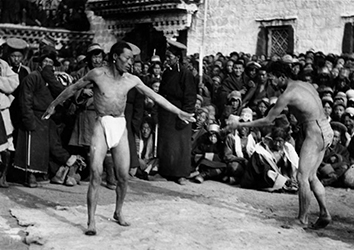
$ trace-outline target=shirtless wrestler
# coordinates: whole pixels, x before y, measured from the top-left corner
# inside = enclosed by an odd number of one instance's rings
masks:
[[[319,218],[312,226],[313,229],[324,228],[331,222],[331,217],[326,207],[325,194],[325,189],[315,174],[323,158],[326,149],[332,141],[333,133],[329,123],[325,117],[321,101],[317,92],[313,86],[308,83],[299,81],[295,81],[289,78],[290,74],[288,66],[280,62],[273,62],[267,70],[275,86],[283,91],[275,105],[269,112],[266,117],[250,122],[244,122],[230,121],[227,125],[231,128],[242,126],[249,127],[258,127],[271,125],[276,117],[288,106],[290,112],[292,112],[302,126],[302,130],[304,138],[299,157],[299,168],[297,177],[299,184],[299,211],[298,220],[302,226],[308,227],[308,215],[312,190],[316,198],[320,208]]]
[[[79,90],[91,83],[94,83],[94,103],[97,116],[92,137],[90,149],[90,181],[87,195],[88,213],[88,230],[84,233],[87,235],[96,235],[95,215],[98,199],[98,190],[100,185],[103,168],[103,162],[108,149],[111,151],[118,183],[116,190],[116,207],[113,217],[121,226],[129,226],[129,224],[124,218],[122,214],[122,208],[127,189],[129,173],[130,155],[124,113],[126,103],[127,93],[131,88],[135,87],[141,92],[171,112],[177,114],[179,118],[187,122],[194,122],[193,114],[187,113],[177,108],[144,84],[138,77],[126,72],[131,68],[133,61],[133,54],[132,49],[129,44],[123,41],[120,41],[112,46],[109,56],[109,65],[102,67],[93,69],[77,82],[64,90],[50,105],[42,117],[42,119],[48,119],[55,111],[56,106],[75,94]]]

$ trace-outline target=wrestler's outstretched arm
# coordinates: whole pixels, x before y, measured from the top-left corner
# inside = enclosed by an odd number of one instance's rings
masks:
[[[233,120],[229,120],[225,123],[227,123],[227,129],[233,130],[239,127],[260,127],[272,125],[275,119],[278,117],[288,104],[289,102],[288,94],[284,94],[279,97],[276,103],[273,108],[269,111],[267,116],[253,121],[247,122],[241,122]]]
[[[172,104],[167,100],[163,97],[155,92],[150,88],[145,85],[137,76],[136,79],[137,83],[135,87],[144,94],[160,105],[167,110],[173,113],[177,114],[180,119],[188,123],[189,122],[195,122],[194,114],[188,113],[184,111],[183,111]]]
[[[93,75],[96,74],[94,71],[90,71],[84,76],[75,83],[76,84],[71,85],[61,92],[59,96],[50,104],[45,112],[42,116],[42,119],[49,119],[51,115],[55,113],[55,107],[59,104],[63,102],[72,96],[79,90],[87,85],[92,81],[89,79],[93,79]]]

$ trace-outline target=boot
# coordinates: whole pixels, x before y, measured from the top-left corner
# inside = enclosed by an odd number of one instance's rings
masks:
[[[69,171],[66,178],[65,183],[66,186],[73,186],[77,185],[77,180],[76,182],[77,177],[77,173],[78,169],[82,170],[85,166],[86,168],[86,164],[83,159],[84,158],[77,154],[75,162],[71,165],[67,167],[69,167]],[[72,158],[71,156],[70,158]]]
[[[1,152],[1,157],[3,161],[3,164],[4,168],[2,172],[2,174],[0,178],[0,187],[4,188],[8,188],[9,186],[6,179],[8,170],[10,166],[11,162],[11,157],[10,152],[6,150],[7,151]]]
[[[114,170],[114,164],[111,156],[106,156],[106,157],[103,163],[106,170],[106,186],[108,189],[115,190],[116,188],[117,181],[116,180]]]
[[[32,188],[34,188],[38,187],[38,185],[35,175],[32,173],[27,173],[27,177],[26,179],[25,186]]]
[[[50,182],[54,184],[63,184],[67,175],[69,171],[69,167],[65,166],[61,166],[56,173],[56,175],[52,178]]]

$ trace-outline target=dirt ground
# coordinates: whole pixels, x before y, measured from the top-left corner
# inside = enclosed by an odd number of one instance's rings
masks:
[[[100,190],[99,206],[96,212],[98,235],[94,237],[88,237],[83,234],[86,227],[86,200],[87,182],[73,188],[45,183],[39,188],[33,190],[13,183],[9,189],[0,189],[0,249],[354,249],[354,190],[333,188],[326,188],[328,205],[333,217],[333,223],[326,228],[316,231],[302,229],[291,224],[298,211],[297,195],[263,192],[243,189],[223,183],[208,181],[202,184],[190,183],[184,186],[162,180],[148,181],[131,179],[125,205],[123,209],[125,216],[133,224],[129,227],[121,227],[111,219],[114,210],[115,192],[102,186]],[[311,206],[310,222],[315,222],[318,210],[314,197]]]

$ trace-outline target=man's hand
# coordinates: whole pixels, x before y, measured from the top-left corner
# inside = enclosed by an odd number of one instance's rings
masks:
[[[49,119],[51,115],[53,115],[55,112],[55,107],[54,107],[50,105],[42,116],[41,118],[42,120]]]
[[[194,118],[194,114],[189,113],[182,111],[180,111],[178,115],[179,118],[183,121],[188,124],[190,122],[196,122],[196,119]]]
[[[230,115],[228,119],[226,121],[226,126],[227,124],[226,128],[230,131],[237,129],[240,125],[241,123],[239,121],[239,117],[234,115]]]

